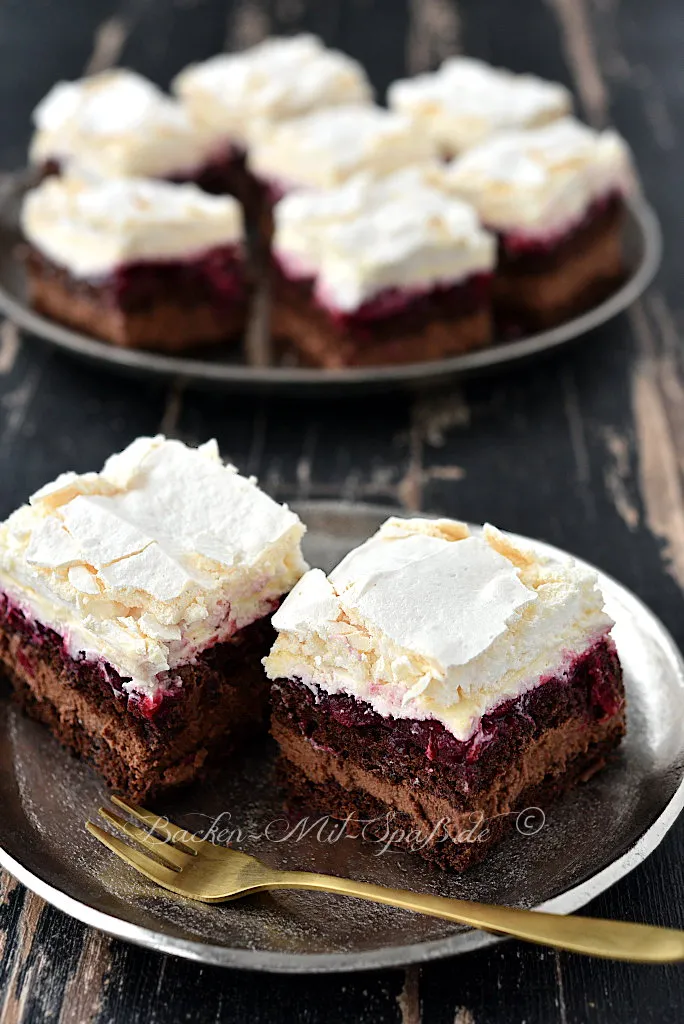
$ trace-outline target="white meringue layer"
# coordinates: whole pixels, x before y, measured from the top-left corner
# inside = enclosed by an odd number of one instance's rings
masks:
[[[469,57],[448,58],[437,71],[394,82],[389,88],[388,101],[391,108],[411,118],[432,136],[447,155],[453,156],[483,141],[495,133],[503,130],[532,128],[551,122],[570,113],[572,109],[572,96],[562,85],[530,75],[515,74]]]
[[[279,637],[264,664],[270,679],[295,678],[328,692],[344,692],[368,703],[380,714],[397,718],[438,719],[461,741],[470,738],[482,715],[496,705],[539,684],[542,679],[563,670],[613,625],[605,612],[595,575],[568,561],[552,561],[515,547],[507,537],[487,525],[481,535],[470,535],[467,526],[450,521],[390,519],[370,540],[349,554],[327,578],[319,569],[308,571],[272,619]]]
[[[222,54],[184,69],[174,80],[172,87],[195,123],[207,129],[216,140],[233,141],[246,148],[257,125],[276,123],[325,107],[372,102],[372,90],[362,66],[346,54],[326,48],[318,38],[308,33],[290,37],[269,39],[239,53]]]
[[[248,164],[252,173],[262,180],[274,183],[285,192],[300,188],[324,189],[338,186],[357,173],[368,171],[377,176],[388,174],[401,168],[428,160],[436,155],[436,145],[408,118],[372,105],[339,105],[273,126],[256,135],[248,155]]]
[[[633,180],[629,151],[623,139],[613,130],[598,132],[571,118],[566,118],[539,129],[516,132],[504,132],[467,151],[447,168],[444,175],[445,186],[474,205],[485,227],[502,232],[511,231],[544,236],[563,231],[582,219],[593,202],[613,192],[625,194],[633,189]]]
[[[215,247],[241,244],[243,236],[242,208],[234,197],[209,195],[191,184],[177,184],[143,179],[113,179],[94,181],[49,177],[25,196],[21,217],[22,230],[28,241],[52,261],[69,270],[75,277],[97,277],[129,262],[164,259],[189,259]]]
[[[190,175],[202,166],[210,156],[214,141],[207,132],[192,121],[183,107],[137,73],[119,67],[77,81],[57,83],[35,109],[33,117],[36,128],[30,147],[30,159],[35,165],[56,159],[64,170],[92,177],[166,177]]]
[[[194,449],[160,436],[135,440],[126,450],[108,459],[100,473],[67,473],[42,489],[0,525],[0,587],[29,618],[57,631],[64,639],[70,654],[108,662],[126,680],[125,690],[153,695],[162,683],[157,676],[193,660],[202,650],[269,612],[306,570],[299,545],[305,528],[293,512],[269,498],[255,484],[221,462],[215,441]]]

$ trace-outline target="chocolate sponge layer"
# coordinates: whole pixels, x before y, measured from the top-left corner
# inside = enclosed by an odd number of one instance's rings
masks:
[[[62,744],[95,767],[110,787],[140,801],[154,793],[194,780],[211,763],[228,757],[257,732],[266,728],[268,688],[260,662],[274,641],[270,618],[253,623],[228,640],[203,652],[194,663],[175,669],[167,687],[154,701],[126,694],[121,676],[108,664],[70,658],[59,634],[30,621],[0,596],[0,671],[8,675],[17,701],[32,718],[44,723]]]

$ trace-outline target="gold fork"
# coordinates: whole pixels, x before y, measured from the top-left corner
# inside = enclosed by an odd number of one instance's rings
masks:
[[[114,796],[112,802],[146,827],[141,827],[104,807],[99,808],[98,814],[112,826],[148,852],[143,853],[91,822],[86,822],[86,829],[116,855],[161,887],[188,898],[209,903],[226,901],[258,892],[279,889],[311,890],[354,897],[432,916],[568,951],[634,962],[672,962],[684,959],[684,931],[648,925],[575,916],[565,916],[388,888],[369,883],[302,871],[288,871],[269,868],[253,857],[197,837],[150,811]]]

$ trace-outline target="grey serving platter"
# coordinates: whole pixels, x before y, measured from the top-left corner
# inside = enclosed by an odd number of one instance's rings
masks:
[[[602,773],[541,815],[531,810],[485,863],[458,877],[430,869],[415,853],[383,852],[358,840],[334,840],[332,824],[320,821],[303,837],[295,821],[285,822],[273,775],[273,751],[267,742],[223,775],[155,804],[153,808],[192,831],[205,833],[211,823],[236,845],[274,866],[316,870],[410,889],[568,913],[577,910],[645,860],[665,836],[684,804],[684,731],[679,710],[684,706],[684,663],[663,625],[632,593],[602,573],[599,580],[615,623],[615,637],[623,665],[628,699],[628,735],[617,757]],[[83,823],[107,797],[102,784],[90,769],[68,756],[42,728],[20,716],[5,699],[0,704],[0,865],[50,903],[87,924],[128,941],[206,963],[275,972],[328,972],[396,966],[457,954],[502,941],[499,937],[397,910],[321,894],[283,891],[219,905],[205,905],[183,900],[155,887],[119,861],[83,830]],[[306,556],[326,569],[375,530],[388,513],[384,508],[334,503],[306,503],[297,508],[309,527]],[[557,549],[538,543],[539,550],[558,555]]]
[[[121,372],[179,380],[195,386],[226,390],[286,392],[312,396],[428,387],[509,366],[544,353],[582,337],[623,311],[645,290],[659,266],[662,248],[660,227],[652,209],[641,196],[631,200],[624,226],[624,248],[628,274],[622,286],[593,309],[552,329],[522,339],[498,343],[479,351],[432,362],[330,371],[290,365],[270,365],[270,341],[268,337],[267,296],[262,292],[254,302],[253,317],[242,346],[211,349],[206,358],[174,356],[120,348],[73,330],[34,312],[27,304],[25,274],[17,252],[21,239],[18,222],[21,199],[31,181],[24,171],[8,180],[0,198],[0,308],[22,329],[77,356]]]

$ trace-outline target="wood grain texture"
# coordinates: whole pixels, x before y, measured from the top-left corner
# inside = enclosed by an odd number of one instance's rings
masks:
[[[161,430],[195,444],[216,435],[223,453],[280,499],[344,497],[495,523],[566,547],[620,578],[655,608],[680,642],[684,642],[684,380],[682,366],[684,244],[681,240],[681,163],[684,158],[684,95],[681,89],[682,18],[678,0],[651,5],[634,0],[381,0],[104,0],[25,0],[0,7],[0,168],[21,166],[29,133],[29,112],[53,81],[121,61],[165,85],[184,62],[255,41],[270,31],[314,30],[368,65],[380,98],[393,77],[430,67],[457,50],[572,86],[583,114],[595,124],[614,121],[634,147],[640,179],[662,218],[668,258],[654,290],[632,311],[569,351],[509,374],[470,381],[460,388],[416,397],[398,395],[324,403],[210,394],[112,376],[62,356],[4,324],[0,330],[0,516],[4,517],[47,479],[66,469],[90,470],[137,435]],[[398,971],[329,978],[267,978],[176,961],[99,936],[50,909],[6,876],[0,876],[0,1023],[166,1024],[176,1021],[278,1021],[428,1024],[679,1024],[684,1018],[684,984],[677,968],[636,968],[554,954],[510,943],[454,961]],[[596,914],[682,925],[684,825],[679,823],[654,857],[588,908]]]

